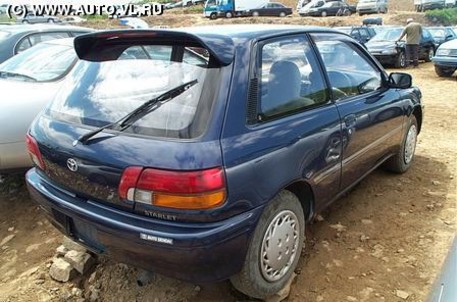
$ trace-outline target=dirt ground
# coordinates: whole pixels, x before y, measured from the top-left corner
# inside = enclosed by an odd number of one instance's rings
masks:
[[[424,103],[426,107],[423,129],[419,137],[415,160],[411,169],[403,175],[394,175],[380,170],[374,172],[345,197],[339,200],[323,213],[320,218],[308,227],[306,247],[302,255],[288,301],[424,301],[443,262],[456,230],[457,222],[456,195],[457,121],[457,77],[443,79],[436,76],[431,63],[422,63],[419,69],[406,70],[414,76],[414,84],[422,89]],[[235,291],[228,282],[199,285],[186,283],[156,275],[148,285],[139,288],[136,282],[137,270],[102,257],[93,273],[64,284],[52,280],[48,274],[49,266],[63,237],[46,220],[43,214],[29,198],[21,177],[9,177],[0,184],[0,301],[78,301],[90,300],[89,296],[101,301],[248,301],[246,297]],[[406,300],[396,295],[404,292],[409,295]],[[82,295],[77,294],[77,288],[82,289]]]

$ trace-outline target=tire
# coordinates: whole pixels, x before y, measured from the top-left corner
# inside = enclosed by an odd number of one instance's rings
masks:
[[[228,18],[232,18],[233,17],[233,13],[231,12],[226,12],[225,17]]]
[[[431,62],[433,57],[434,57],[435,52],[433,47],[431,47],[427,52],[427,56],[425,58],[425,62]]]
[[[217,13],[211,13],[210,16],[211,21],[212,20],[216,20],[218,18]]]
[[[289,280],[297,265],[303,247],[305,236],[305,223],[303,210],[297,197],[292,193],[288,191],[281,191],[267,206],[260,218],[252,237],[244,264],[242,269],[237,275],[233,276],[230,280],[234,287],[241,292],[251,297],[259,299],[264,299],[276,293],[283,288]],[[279,260],[280,263],[276,263],[280,268],[276,269],[274,263],[282,253],[291,255]],[[279,248],[282,251],[273,250],[267,251],[272,241],[277,242],[274,246]],[[285,238],[291,238],[290,235],[297,236],[293,242]],[[282,231],[273,233],[278,227]],[[266,271],[268,267],[271,271]],[[282,236],[278,236],[280,232]]]
[[[55,23],[53,19],[49,18],[47,21],[47,23]]]
[[[352,12],[349,10],[345,10],[343,14],[345,16],[351,16]]]
[[[401,51],[397,56],[395,60],[395,64],[394,64],[396,68],[405,68],[406,66],[406,56],[404,51]]]
[[[327,16],[327,12],[325,10],[321,12],[321,17],[326,17]]]
[[[385,168],[390,171],[396,173],[403,173],[407,171],[411,165],[413,161],[417,140],[418,128],[417,122],[415,116],[412,114],[409,120],[409,122],[405,136],[403,139],[400,147],[396,154],[385,163]]]
[[[286,17],[286,13],[284,12],[280,12],[279,17]]]
[[[364,14],[360,12],[359,13],[358,12],[359,16],[363,16]]]
[[[436,74],[440,77],[451,77],[452,75],[456,70],[456,68],[446,68],[438,66],[435,65],[435,70]]]
[[[25,24],[29,24],[31,23],[27,20],[23,20],[22,23]]]
[[[259,17],[259,12],[255,11],[252,13],[253,18],[254,17]]]

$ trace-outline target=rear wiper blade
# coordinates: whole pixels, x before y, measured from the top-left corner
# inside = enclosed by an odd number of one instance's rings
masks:
[[[83,135],[78,138],[73,144],[75,147],[79,142],[84,144],[91,138],[97,134],[107,129],[118,129],[119,131],[123,131],[130,127],[137,121],[142,118],[149,113],[154,111],[167,102],[172,100],[180,95],[198,83],[198,79],[185,83],[166,92],[162,94],[157,97],[145,102],[140,106],[117,121],[98,128]]]
[[[13,72],[7,71],[0,71],[0,78],[18,77],[21,77],[30,80],[34,82],[37,82],[37,78],[36,80],[34,77],[27,75]]]

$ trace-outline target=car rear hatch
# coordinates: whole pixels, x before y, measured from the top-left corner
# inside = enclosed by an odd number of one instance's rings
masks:
[[[220,204],[225,198],[224,174],[219,139],[224,109],[216,106],[217,99],[223,99],[227,92],[219,89],[221,79],[231,72],[230,64],[233,53],[229,43],[223,54],[204,39],[190,34],[168,31],[119,31],[92,34],[76,38],[75,47],[81,60],[68,77],[54,100],[32,126],[27,139],[29,151],[39,171],[55,188],[79,200],[95,202],[154,217],[154,209],[162,207],[161,213],[172,212],[178,209],[192,209],[199,210]],[[138,116],[138,110],[146,101],[153,105],[142,109]]]

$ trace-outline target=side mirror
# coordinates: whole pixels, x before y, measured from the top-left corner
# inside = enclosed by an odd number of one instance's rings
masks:
[[[388,84],[389,82],[389,87],[393,88],[397,88],[406,89],[411,87],[412,85],[412,77],[410,74],[404,73],[394,72],[389,75]]]

